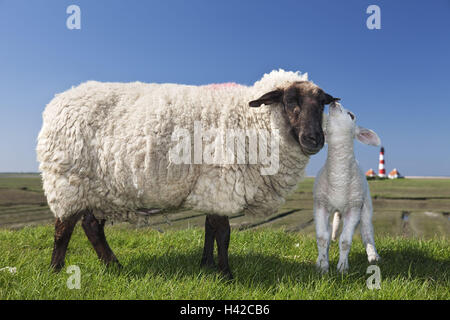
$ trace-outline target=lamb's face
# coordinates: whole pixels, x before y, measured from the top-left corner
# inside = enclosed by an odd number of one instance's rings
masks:
[[[339,99],[333,97],[311,82],[307,81],[299,81],[293,83],[285,88],[272,91],[249,103],[250,107],[258,107],[262,104],[270,105],[271,104],[281,104],[292,131],[294,137],[299,144],[304,154],[309,156],[315,154],[320,151],[324,144],[324,134],[322,128],[322,121],[324,106]]]
[[[326,134],[328,143],[342,143],[343,141],[356,139],[361,142],[368,145],[377,146],[381,144],[380,138],[378,136],[374,131],[361,127],[356,124],[356,116],[351,112],[342,107],[339,103],[333,102],[329,108],[329,113],[326,128]]]
[[[326,129],[327,139],[331,139],[335,136],[347,136],[353,138],[355,137],[356,127],[356,119],[355,115],[351,112],[342,107],[339,103],[334,102],[330,104],[329,110],[329,114]]]

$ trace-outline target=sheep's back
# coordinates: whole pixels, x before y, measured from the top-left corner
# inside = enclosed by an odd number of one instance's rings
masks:
[[[190,165],[174,165],[169,162],[168,151],[176,143],[170,139],[175,126],[188,126],[191,122],[189,112],[181,112],[195,101],[186,99],[187,86],[161,85],[135,83],[127,84],[88,82],[56,96],[49,104],[44,112],[44,123],[38,139],[37,151],[45,189],[49,204],[56,215],[62,217],[87,207],[107,211],[125,211],[141,207],[166,207],[179,205],[188,195],[199,169]],[[178,100],[184,98],[184,106]]]

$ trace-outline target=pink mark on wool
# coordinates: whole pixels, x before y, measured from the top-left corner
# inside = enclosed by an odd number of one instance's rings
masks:
[[[235,83],[236,82],[228,82],[226,83],[215,83],[206,85],[206,87],[213,89],[228,88],[239,87],[243,87],[243,85]]]

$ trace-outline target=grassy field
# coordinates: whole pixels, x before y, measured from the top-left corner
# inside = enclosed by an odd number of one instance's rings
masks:
[[[450,180],[401,179],[399,180],[377,180],[369,182],[374,206],[374,227],[377,235],[403,236],[408,237],[431,238],[438,236],[448,237],[450,233]],[[53,217],[47,205],[42,189],[39,175],[25,174],[26,175],[0,174],[0,228],[16,229],[25,226],[47,224],[53,222]],[[246,229],[285,228],[286,231],[297,232],[310,235],[314,235],[312,188],[314,179],[308,178],[299,185],[296,192],[290,196],[277,213],[272,216],[261,219],[253,219],[239,214],[232,217],[230,221],[232,228],[239,230]],[[178,230],[190,227],[203,227],[204,221],[204,214],[190,210],[181,210],[166,217],[160,215],[141,220],[137,225],[130,227],[151,227],[159,231]]]
[[[281,230],[249,230],[231,232],[230,261],[235,277],[233,281],[225,281],[216,272],[199,267],[203,243],[203,230],[192,228],[162,233],[144,228],[132,231],[118,226],[108,226],[107,231],[111,245],[123,266],[121,270],[103,267],[78,225],[69,247],[66,265],[78,265],[81,271],[81,289],[69,289],[66,284],[70,275],[63,270],[57,275],[48,268],[51,254],[53,229],[49,226],[25,227],[18,231],[0,230],[0,266],[13,266],[17,268],[16,274],[0,271],[0,299],[314,299],[450,299],[450,253],[449,242],[445,239],[420,240],[407,238],[377,237],[376,241],[382,261],[379,265],[381,272],[381,290],[369,290],[365,282],[370,275],[366,274],[367,262],[362,242],[355,240],[349,259],[351,272],[343,276],[335,271],[338,257],[338,245],[333,243],[330,253],[331,273],[322,276],[316,272],[314,265],[317,252],[314,238],[296,233],[288,233]]]
[[[53,237],[53,217],[47,205],[38,175],[0,174],[0,269],[8,266],[17,268],[16,274],[0,270],[0,299],[450,299],[450,223],[448,213],[450,209],[450,180],[405,179],[401,180],[369,181],[374,207],[374,224],[377,248],[383,260],[379,264],[382,280],[380,290],[369,290],[366,285],[367,260],[359,235],[355,234],[354,245],[350,254],[350,274],[340,275],[335,270],[338,257],[338,246],[333,242],[330,256],[331,274],[320,276],[314,268],[317,252],[314,235],[312,192],[313,179],[306,179],[275,215],[261,219],[254,219],[241,215],[231,217],[232,237],[230,248],[230,262],[236,279],[228,283],[213,271],[200,268],[199,264],[203,243],[204,213],[187,210],[179,211],[166,217],[159,215],[141,221],[136,225],[122,224],[108,225],[106,231],[110,244],[124,267],[121,271],[106,268],[100,263],[79,225],[77,226],[69,247],[66,265],[78,265],[81,270],[81,289],[69,290],[65,284],[70,275],[64,271],[55,275],[49,268]]]

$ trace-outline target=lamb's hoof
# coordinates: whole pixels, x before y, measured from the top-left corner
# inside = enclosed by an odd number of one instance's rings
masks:
[[[377,254],[373,255],[368,256],[368,262],[371,264],[375,264],[381,261],[381,257]]]
[[[329,264],[323,261],[317,261],[316,265],[316,269],[317,269],[319,273],[323,274],[327,274],[329,270]]]
[[[347,261],[339,261],[337,267],[337,271],[344,274],[348,272],[349,266]]]

